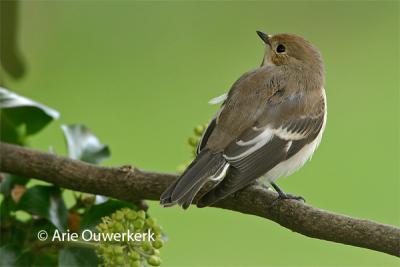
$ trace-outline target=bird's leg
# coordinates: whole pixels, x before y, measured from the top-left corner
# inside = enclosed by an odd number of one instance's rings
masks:
[[[287,199],[299,200],[298,201],[302,200],[304,203],[305,201],[304,197],[293,195],[292,194],[283,192],[283,191],[276,183],[272,182],[271,181],[271,185],[279,195],[277,199],[274,200],[273,205],[276,201],[280,200]]]

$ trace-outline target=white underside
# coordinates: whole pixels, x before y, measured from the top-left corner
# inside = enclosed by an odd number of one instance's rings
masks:
[[[312,156],[315,151],[319,145],[321,141],[323,133],[325,129],[327,116],[327,109],[325,91],[323,90],[325,101],[325,111],[323,124],[321,129],[317,137],[310,143],[306,145],[297,153],[293,156],[287,160],[280,163],[273,168],[262,177],[260,179],[263,183],[269,184],[279,178],[282,177],[288,176],[292,174],[304,165]]]

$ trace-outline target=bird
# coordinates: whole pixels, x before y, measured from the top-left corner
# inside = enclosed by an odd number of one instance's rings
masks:
[[[228,93],[211,100],[212,103],[221,103],[220,107],[204,132],[197,147],[196,157],[186,169],[163,193],[160,198],[160,204],[164,207],[178,205],[186,209],[195,201],[198,208],[214,205],[217,202],[255,182],[274,188],[280,199],[305,199],[301,197],[286,193],[275,183],[278,178],[291,175],[307,162],[320,144],[327,120],[327,103],[325,89],[325,69],[321,53],[317,47],[299,35],[284,33],[272,35],[257,31],[265,47],[264,57],[259,67],[243,74],[232,86]]]

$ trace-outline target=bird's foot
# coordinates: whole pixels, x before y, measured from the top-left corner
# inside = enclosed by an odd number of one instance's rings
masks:
[[[272,206],[276,205],[279,201],[286,200],[293,200],[306,202],[304,198],[301,196],[294,195],[289,193],[281,193],[283,194],[279,194],[277,198],[271,203],[271,207]]]
[[[304,198],[301,196],[294,195],[289,193],[283,193],[278,196],[276,200],[280,200],[289,199],[300,201],[306,202],[305,198]]]
[[[278,197],[271,203],[271,207],[272,206],[276,205],[279,201],[288,199],[291,200],[301,201],[306,202],[304,198],[301,196],[299,196],[288,193],[283,192],[275,183],[271,183],[272,186],[278,194]]]

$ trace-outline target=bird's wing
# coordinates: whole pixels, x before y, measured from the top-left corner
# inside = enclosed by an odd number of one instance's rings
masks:
[[[325,98],[322,90],[316,90],[314,93],[304,94],[295,90],[286,87],[273,90],[274,94],[264,101],[264,106],[258,108],[259,114],[245,130],[241,132],[239,136],[223,149],[223,153],[224,157],[230,165],[226,176],[222,182],[214,189],[205,195],[199,202],[199,206],[209,205],[222,198],[242,188],[254,180],[266,173],[279,163],[286,160],[294,155],[307,144],[313,141],[318,135],[323,125],[325,110]]]
[[[216,122],[217,118],[224,107],[224,104],[226,99],[229,93],[225,93],[221,95],[212,99],[208,102],[209,104],[214,105],[222,103],[220,108],[217,113],[217,114],[211,121],[208,125],[206,129],[203,133],[199,142],[196,151],[197,156],[203,148],[204,148],[208,141],[208,139],[213,131],[216,125]]]
[[[215,127],[216,123],[216,117],[214,117],[208,125],[206,129],[203,133],[201,138],[197,146],[196,152],[197,156],[205,146],[207,143],[208,139],[213,131]]]
[[[319,114],[297,117],[293,116],[292,118],[275,124],[270,123],[261,128],[255,126],[245,131],[238,141],[232,142],[224,151],[224,156],[231,166],[230,173],[227,177],[229,180],[231,190],[236,191],[253,180],[263,175],[279,163],[288,159],[297,153],[306,145],[313,141],[318,135],[322,127],[324,119],[324,112],[318,113]],[[324,105],[321,99],[320,105]]]
[[[229,123],[229,119],[223,118],[221,123],[220,117],[227,117],[221,113],[225,114],[227,110],[231,109],[234,106],[242,106],[242,108],[240,107],[237,109],[245,109],[244,105],[250,107],[248,104],[252,103],[254,97],[249,96],[239,101],[238,94],[235,92],[239,92],[238,88],[246,88],[245,84],[249,76],[254,76],[254,74],[260,73],[259,69],[257,70],[248,72],[242,75],[235,83],[232,87],[229,93],[226,93],[220,96],[211,99],[209,103],[213,104],[217,104],[221,103],[220,107],[216,114],[209,124],[207,128],[204,132],[197,147],[196,153],[199,154],[201,150],[205,148],[209,141],[209,139],[212,134],[215,136],[220,136],[213,134],[218,122],[219,129],[224,129],[228,125],[235,126]],[[212,145],[210,146],[214,148],[213,151],[215,151],[216,147]],[[224,105],[228,102],[228,106]],[[236,123],[239,121],[235,119]],[[218,145],[221,146],[221,143]],[[213,139],[216,140],[216,138]]]
[[[246,73],[234,83],[218,113],[215,118],[215,124],[204,145],[212,151],[219,152],[224,150],[232,141],[236,139],[248,128],[252,126],[256,121],[268,100],[272,96],[283,86],[285,79],[281,78],[282,73],[276,69],[268,67],[263,67],[247,73]]]

